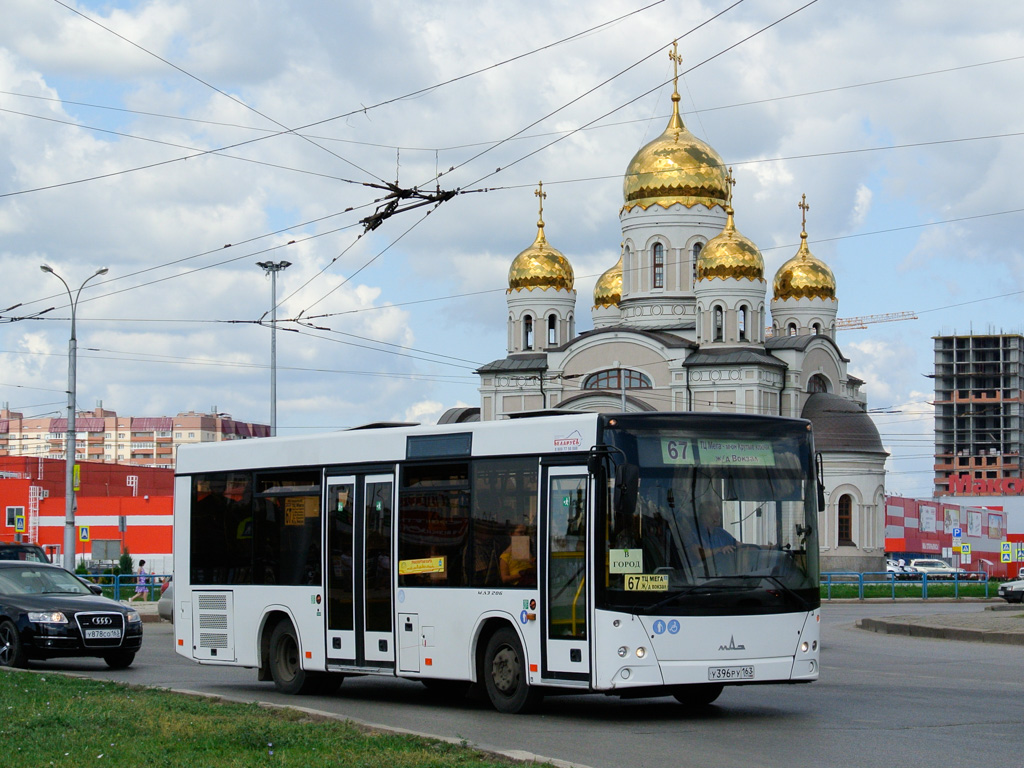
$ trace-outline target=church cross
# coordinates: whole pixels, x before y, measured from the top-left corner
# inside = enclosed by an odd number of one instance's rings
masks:
[[[539,199],[539,218],[542,223],[543,220],[543,201],[547,195],[543,190],[543,185],[542,181],[538,181],[538,189],[534,193]]]
[[[806,231],[806,213],[810,207],[806,202],[806,194],[802,194],[802,199],[798,206],[802,211],[802,229]]]
[[[674,40],[672,44],[673,50],[668,54],[670,59],[673,63],[674,73],[673,81],[675,90],[678,90],[678,67],[682,62],[682,57],[678,53],[677,45],[679,40]]]

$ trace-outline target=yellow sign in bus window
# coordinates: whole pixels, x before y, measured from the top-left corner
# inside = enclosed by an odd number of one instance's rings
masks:
[[[630,591],[667,591],[669,584],[667,574],[625,574],[625,590]]]
[[[438,557],[424,558],[399,561],[399,575],[405,575],[440,573],[444,573],[446,569],[446,557],[442,556]]]

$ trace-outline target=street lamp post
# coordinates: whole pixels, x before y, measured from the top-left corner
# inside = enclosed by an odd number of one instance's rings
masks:
[[[271,372],[270,413],[270,436],[276,436],[276,353],[276,274],[290,266],[292,262],[284,261],[277,262],[263,261],[256,264],[271,276],[272,284],[271,332]]]
[[[39,267],[42,271],[53,275],[59,279],[67,291],[69,297],[71,317],[71,327],[68,357],[68,411],[66,433],[65,461],[66,465],[65,480],[66,512],[64,534],[64,567],[69,570],[75,570],[75,551],[76,547],[75,522],[74,472],[76,443],[76,363],[77,359],[76,314],[78,299],[83,288],[92,279],[108,272],[107,268],[100,268],[83,282],[74,294],[66,281],[49,266],[44,264]]]

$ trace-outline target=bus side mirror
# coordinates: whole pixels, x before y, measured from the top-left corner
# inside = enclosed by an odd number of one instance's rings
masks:
[[[635,465],[623,464],[617,466],[615,470],[615,478],[613,502],[613,508],[616,513],[632,514],[635,509],[637,500],[639,483],[639,468]]]
[[[821,452],[815,453],[815,467],[817,495],[818,512],[826,510],[826,504],[823,479],[823,462]]]

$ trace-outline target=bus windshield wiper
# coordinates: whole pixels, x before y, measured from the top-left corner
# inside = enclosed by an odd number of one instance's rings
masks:
[[[715,592],[728,591],[735,588],[734,586],[721,584],[703,583],[705,584],[695,584],[676,591],[664,598],[648,606],[642,606],[645,612],[650,613],[681,598],[691,595],[703,593],[710,594]]]

